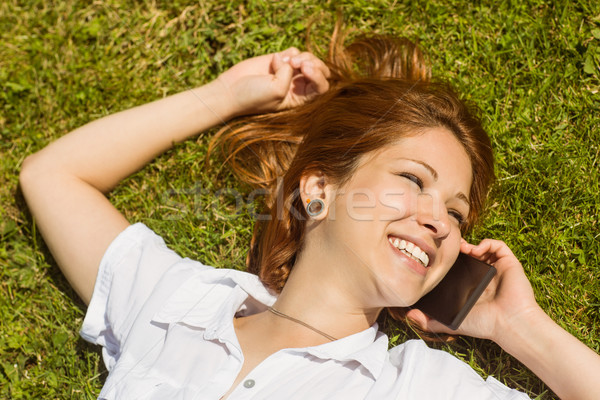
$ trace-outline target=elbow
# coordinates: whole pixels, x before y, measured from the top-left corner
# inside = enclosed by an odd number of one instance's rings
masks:
[[[31,183],[35,175],[36,163],[36,154],[33,154],[26,157],[21,166],[19,177],[19,184],[24,193]]]
[[[42,158],[39,153],[34,153],[34,154],[27,156],[23,162],[19,174],[19,185],[26,200],[29,201],[29,197],[36,187],[38,187],[43,180],[44,173],[48,173],[48,168],[45,167]]]

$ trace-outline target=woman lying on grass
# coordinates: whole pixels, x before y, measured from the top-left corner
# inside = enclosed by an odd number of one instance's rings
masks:
[[[361,40],[345,50],[335,45],[327,65],[310,53],[291,49],[242,61],[202,87],[88,123],[26,159],[21,175],[21,186],[40,230],[64,274],[89,307],[81,333],[85,339],[101,345],[109,374],[100,396],[109,399],[333,399],[497,399],[528,398],[493,379],[482,380],[469,366],[444,352],[430,349],[421,341],[408,341],[388,351],[388,337],[378,330],[377,320],[382,312],[406,316],[426,331],[468,335],[492,340],[525,364],[564,399],[593,399],[600,393],[600,357],[554,323],[539,307],[521,265],[504,242],[487,239],[476,245],[466,243],[460,235],[474,225],[493,177],[493,161],[489,140],[478,120],[448,87],[431,83],[419,51],[408,41],[377,37]],[[131,225],[104,197],[113,187],[173,145],[236,117],[263,114],[241,120],[216,139],[230,156],[234,169],[243,180],[266,190],[264,208],[269,217],[256,226],[248,258],[249,273],[211,267],[177,256],[144,224]],[[410,306],[437,285],[461,251],[494,265],[499,273],[458,330],[454,332]]]

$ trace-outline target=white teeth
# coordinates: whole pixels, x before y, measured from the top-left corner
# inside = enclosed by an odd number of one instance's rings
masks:
[[[393,239],[389,237],[389,241],[392,245],[411,257],[421,263],[426,267],[428,266],[429,262],[429,258],[427,254],[412,242],[408,242],[397,238]]]
[[[412,255],[420,260],[422,252],[420,248],[416,246],[415,247],[412,252]]]
[[[427,254],[424,252],[422,252],[420,259],[422,263],[426,266],[428,266],[429,262],[429,258]]]

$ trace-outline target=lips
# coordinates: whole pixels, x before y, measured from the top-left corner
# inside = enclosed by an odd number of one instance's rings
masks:
[[[396,237],[390,236],[389,235],[388,239],[391,244],[400,251],[404,254],[418,262],[424,267],[428,267],[430,259],[428,254],[423,250],[416,244],[410,241]]]

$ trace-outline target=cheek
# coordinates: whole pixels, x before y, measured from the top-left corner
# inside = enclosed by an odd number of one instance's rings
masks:
[[[454,229],[451,233],[445,240],[443,246],[442,252],[439,253],[440,259],[440,263],[438,266],[437,276],[435,277],[437,280],[436,284],[443,278],[450,269],[454,263],[457,258],[460,251],[460,245],[461,235],[459,229]]]
[[[340,199],[335,203],[338,210],[343,212],[356,221],[387,221],[401,219],[414,213],[417,208],[418,196],[416,192],[408,185],[399,184],[398,179],[394,177],[391,179],[382,179],[359,182],[348,189]]]
[[[377,197],[374,191],[369,188],[356,188],[350,190],[345,196],[341,197],[339,202],[336,203],[341,209],[337,209],[353,221],[371,221],[376,217]]]
[[[359,182],[351,187],[346,189],[338,194],[335,203],[335,218],[346,217],[353,221],[373,221],[380,220],[382,215],[391,214],[397,217],[398,213],[406,213],[407,209],[406,193],[401,189],[390,189],[391,185],[384,182],[363,182]]]
[[[418,196],[409,189],[399,187],[394,189],[384,189],[379,193],[378,202],[379,207],[378,212],[380,219],[385,221],[401,219],[414,214],[418,206]]]
[[[453,224],[450,231],[449,235],[445,239],[442,245],[444,248],[444,252],[449,259],[450,257],[450,264],[453,264],[454,260],[457,258],[460,251],[460,247],[462,236],[460,229],[457,224]]]

